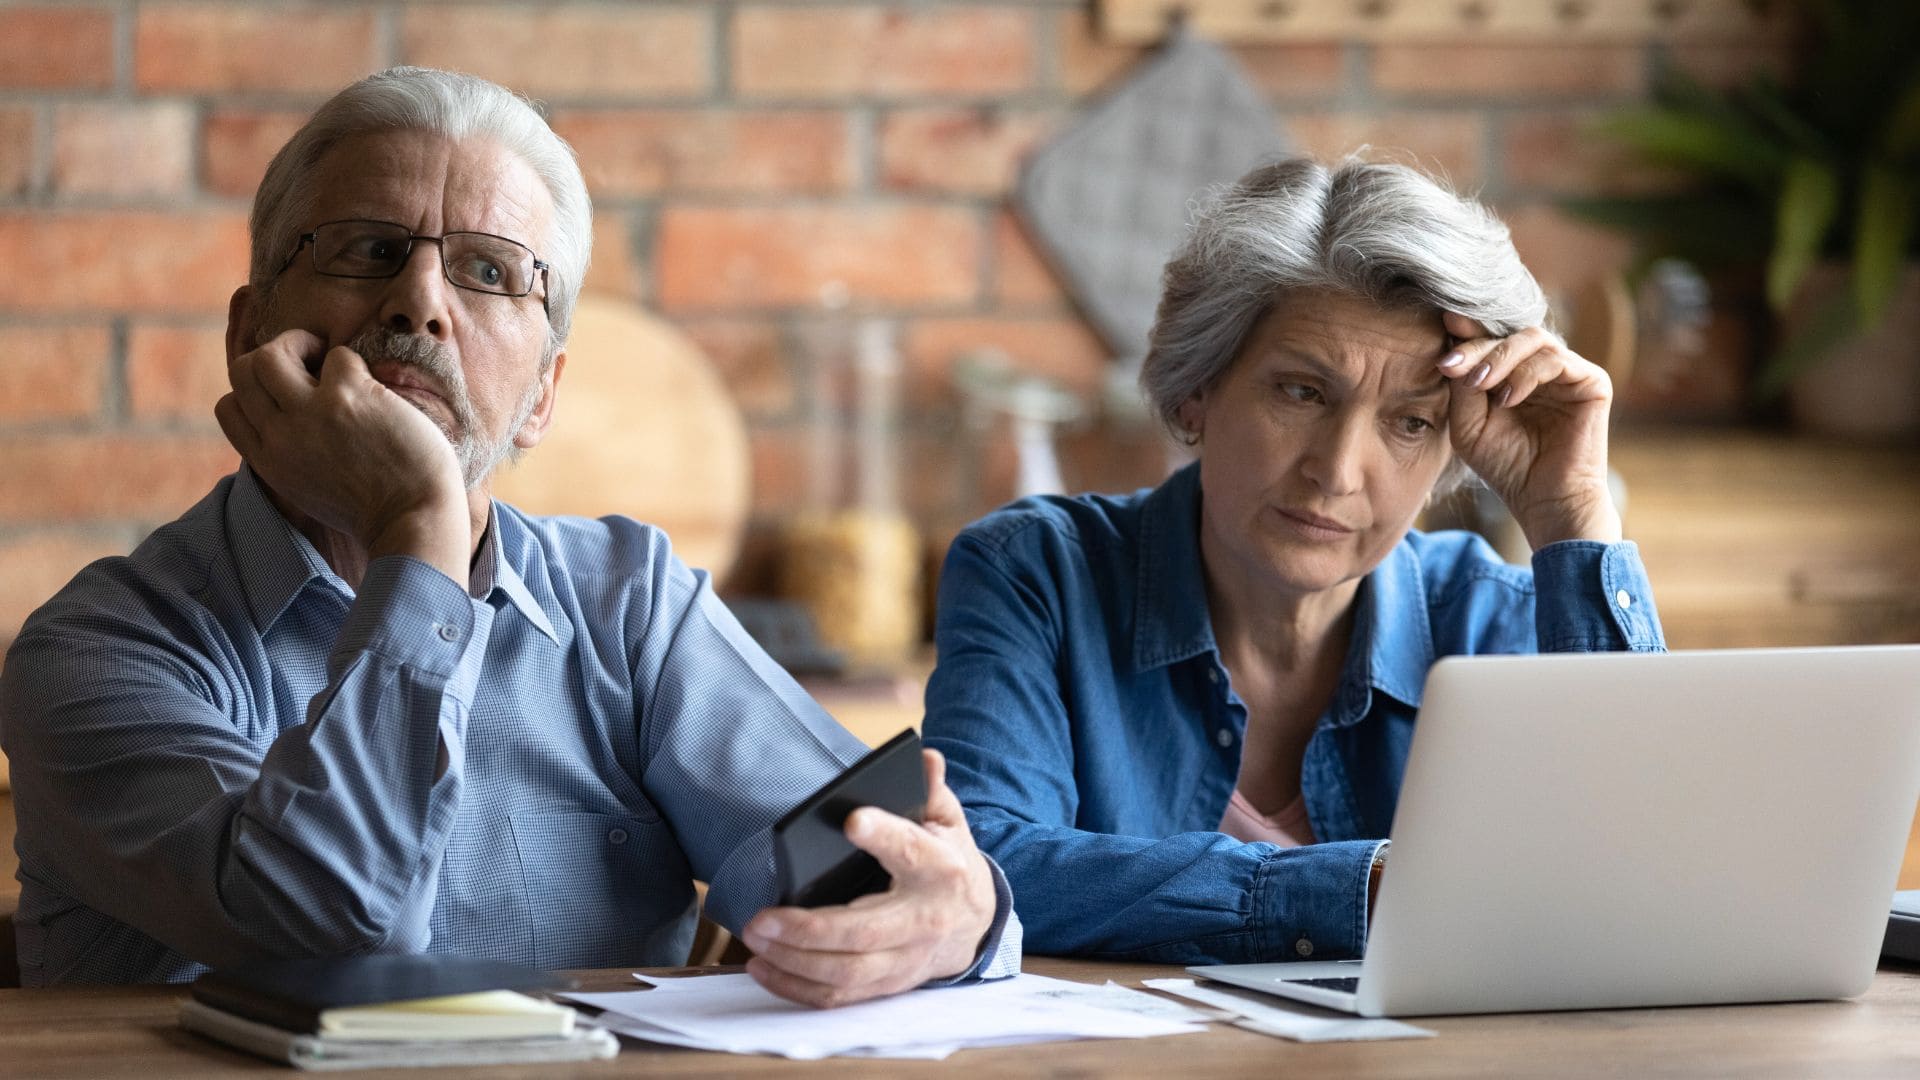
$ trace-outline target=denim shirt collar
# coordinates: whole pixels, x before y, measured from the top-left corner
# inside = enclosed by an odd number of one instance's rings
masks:
[[[1218,650],[1212,630],[1198,540],[1199,512],[1199,465],[1197,461],[1178,470],[1149,495],[1142,505],[1135,599],[1132,665],[1135,672],[1142,672]]]
[[[250,467],[243,463],[236,472],[225,518],[236,557],[236,573],[256,631],[264,637],[308,584],[318,579],[350,603],[355,593],[327,564],[314,545],[281,514]],[[489,524],[469,582],[469,592],[482,600],[497,591],[549,638],[558,643],[557,633],[519,574],[504,557],[504,545],[498,541],[501,516],[491,507]]]
[[[1134,619],[1132,665],[1137,673],[1217,651],[1209,614],[1198,536],[1200,504],[1199,462],[1180,468],[1143,502]],[[1357,721],[1370,708],[1369,690],[1378,690],[1409,706],[1419,706],[1426,675],[1434,660],[1424,578],[1414,551],[1404,540],[1363,580],[1357,593],[1353,640],[1332,712],[1337,727]]]
[[[1427,672],[1435,660],[1424,576],[1413,548],[1403,539],[1363,581],[1356,595],[1355,620],[1348,665],[1335,704],[1335,724],[1357,721],[1370,706],[1362,687],[1377,690],[1408,706],[1419,707]]]

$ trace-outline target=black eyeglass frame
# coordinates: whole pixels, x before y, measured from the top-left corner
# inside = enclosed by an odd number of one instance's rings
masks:
[[[399,276],[410,260],[415,242],[428,241],[436,244],[444,278],[454,287],[483,294],[516,298],[528,296],[533,290],[531,278],[527,289],[518,293],[476,288],[454,280],[446,263],[444,242],[448,236],[463,235],[482,236],[521,248],[533,259],[533,267],[540,275],[543,313],[550,317],[550,264],[542,260],[525,244],[504,236],[472,230],[455,230],[439,236],[412,234],[402,224],[374,219],[341,219],[318,224],[311,230],[300,235],[296,246],[275,274],[276,278],[292,265],[302,250],[314,245],[313,270],[319,275],[350,280],[384,280]],[[343,274],[322,269],[318,261],[317,235],[319,231],[332,225],[357,224],[387,226],[396,230],[395,240],[400,240],[403,233],[407,247],[395,263],[393,271],[383,274]]]

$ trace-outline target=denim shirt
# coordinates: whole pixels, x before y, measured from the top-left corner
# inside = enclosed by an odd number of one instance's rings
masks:
[[[977,840],[1010,877],[1030,951],[1158,962],[1245,962],[1358,956],[1365,947],[1368,871],[1390,827],[1427,670],[1443,655],[1664,649],[1658,616],[1635,545],[1576,541],[1553,544],[1534,554],[1531,569],[1507,565],[1474,534],[1410,532],[1360,584],[1351,645],[1335,694],[1306,748],[1300,783],[1316,843],[1294,849],[1235,839],[1217,830],[1237,780],[1247,716],[1220,657],[1209,618],[1198,541],[1200,491],[1196,464],[1149,492],[1024,499],[968,527],[950,548],[940,585],[936,639],[939,660],[926,694],[925,740],[948,756],[948,780],[965,805]]]

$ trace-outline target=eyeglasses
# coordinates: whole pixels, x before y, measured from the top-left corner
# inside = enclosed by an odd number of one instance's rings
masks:
[[[438,237],[412,234],[407,227],[390,221],[345,220],[321,224],[298,238],[299,242],[277,274],[290,267],[302,249],[311,246],[315,272],[327,276],[358,279],[382,279],[396,277],[408,263],[414,243],[424,241],[438,244],[445,278],[453,285],[466,290],[520,298],[531,293],[536,271],[545,285],[550,265],[536,258],[532,250],[517,241],[487,233],[462,231],[450,232]],[[542,309],[548,304],[543,286]]]

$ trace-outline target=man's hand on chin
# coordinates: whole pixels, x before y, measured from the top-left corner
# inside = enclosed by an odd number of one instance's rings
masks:
[[[748,964],[749,973],[769,990],[785,998],[820,1007],[837,1006],[908,990],[931,980],[955,976],[972,966],[995,915],[996,897],[990,868],[974,843],[957,798],[944,783],[944,760],[937,751],[924,750],[929,796],[924,826],[873,807],[861,808],[848,818],[847,838],[875,857],[892,876],[891,888],[844,905],[808,909],[777,907],[761,911],[742,930],[742,939],[757,954]]]
[[[388,554],[409,554],[435,565],[455,581],[466,581],[472,539],[466,495],[456,456],[448,439],[426,415],[372,378],[362,357],[345,347],[328,348],[311,332],[292,328],[229,362],[230,391],[217,404],[214,412],[230,442],[267,485],[293,508],[364,547],[370,560]],[[317,379],[309,370],[315,357],[322,359]]]

